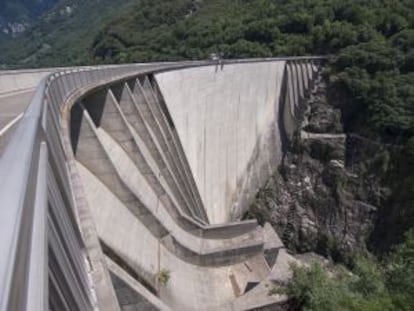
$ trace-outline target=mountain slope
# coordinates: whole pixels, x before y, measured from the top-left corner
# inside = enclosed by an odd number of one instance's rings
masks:
[[[8,68],[15,67],[38,67],[53,66],[80,65],[92,62],[89,51],[95,35],[110,15],[130,4],[131,0],[91,0],[87,1],[75,0],[63,0],[54,6],[52,10],[41,16],[33,25],[30,29],[16,38],[7,40],[0,55],[0,66]]]
[[[55,5],[59,0],[0,0],[0,6],[2,9],[0,12],[0,31],[5,34],[10,35],[15,35],[24,31],[33,21]]]

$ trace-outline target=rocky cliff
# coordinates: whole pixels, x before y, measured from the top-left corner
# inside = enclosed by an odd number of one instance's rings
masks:
[[[380,146],[357,135],[344,133],[340,105],[341,99],[336,97],[322,78],[316,83],[307,103],[307,109],[302,118],[300,127],[284,153],[282,164],[258,194],[246,217],[255,217],[262,221],[270,221],[287,246],[294,252],[304,252],[313,251],[340,261],[347,261],[349,253],[366,250],[366,241],[372,231],[378,207],[382,199],[388,195],[387,190],[380,186],[381,181],[377,172],[387,166],[387,152]],[[367,162],[367,158],[373,159]]]

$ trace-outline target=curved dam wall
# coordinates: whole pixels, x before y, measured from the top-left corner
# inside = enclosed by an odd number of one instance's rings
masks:
[[[287,253],[270,223],[260,227],[255,220],[237,221],[248,199],[243,194],[251,195],[279,161],[281,149],[298,128],[298,121],[313,95],[312,89],[317,70],[316,63],[321,57],[300,58],[238,60],[226,61],[224,65],[211,61],[139,65],[132,64],[91,68],[74,68],[53,73],[40,82],[0,161],[0,171],[11,176],[0,186],[0,196],[7,209],[2,211],[0,271],[2,299],[1,310],[46,310],[79,310],[125,311],[130,310],[234,310],[273,309],[287,299],[282,295],[269,295],[269,290],[276,283],[285,282],[289,277],[288,263],[294,259]],[[204,150],[204,175],[198,176],[195,168],[199,160],[189,158],[194,150]],[[206,204],[206,200],[221,198],[220,193],[224,193],[224,216]],[[11,75],[5,85],[10,89],[25,89]],[[172,100],[165,89],[173,86],[181,100]],[[173,76],[166,84],[159,77],[167,72]],[[191,135],[195,135],[200,143],[193,145]],[[191,118],[198,118],[196,123],[189,126]],[[200,178],[206,179],[202,190]]]
[[[108,257],[114,258],[146,284],[150,290],[173,309],[188,310],[217,310],[220,305],[230,303],[249,290],[249,283],[257,284],[267,279],[272,265],[266,262],[264,251],[276,255],[278,246],[267,242],[264,230],[255,222],[242,222],[223,226],[205,224],[185,207],[194,207],[197,201],[192,195],[191,180],[186,180],[188,170],[182,162],[182,155],[169,125],[150,83],[151,75],[142,75],[97,89],[75,103],[71,109],[70,120],[71,145],[76,162],[76,173],[80,178],[85,195],[83,199],[88,205],[95,223],[98,235]],[[161,286],[156,277],[163,270],[169,271],[170,279],[166,286]],[[263,297],[262,293],[257,296],[259,300]]]
[[[236,64],[179,70],[157,74],[155,78],[169,110],[200,194],[210,223],[224,223],[238,219],[247,208],[258,188],[264,184],[280,163],[282,152],[281,139],[278,126],[279,106],[286,65],[286,61],[275,61],[262,63]]]
[[[295,126],[311,84],[309,78],[299,74],[303,64],[278,60],[274,61],[205,66],[159,72],[148,71],[96,87],[75,100],[68,111],[68,136],[64,140],[70,144],[74,164],[72,173],[80,182],[78,186],[83,189],[82,203],[88,205],[107,262],[116,261],[125,274],[135,276],[135,281],[145,284],[154,297],[173,309],[188,310],[240,310],[240,304],[244,308],[279,303],[283,297],[268,297],[268,286],[291,257],[280,256],[283,245],[270,225],[261,228],[256,221],[237,221],[257,191],[274,171],[281,160],[283,140]],[[171,274],[167,285],[161,285],[157,277],[164,270]],[[296,76],[291,73],[296,67],[300,67]],[[289,121],[289,130],[283,126]],[[115,269],[110,272],[119,277]],[[289,98],[291,92],[298,94]]]

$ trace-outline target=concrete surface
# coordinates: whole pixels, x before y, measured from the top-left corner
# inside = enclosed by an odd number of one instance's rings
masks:
[[[134,281],[126,277],[136,276],[135,282],[144,282],[155,295],[149,299],[159,299],[170,308],[176,310],[237,310],[250,309],[267,305],[276,307],[287,298],[280,295],[269,295],[270,288],[290,278],[289,265],[295,259],[286,252],[280,239],[268,223],[262,229],[254,222],[240,222],[240,218],[256,193],[280,163],[285,135],[289,139],[297,129],[298,120],[303,110],[304,100],[312,88],[317,69],[312,62],[279,60],[262,63],[227,64],[222,67],[210,66],[146,74],[100,88],[90,93],[73,106],[70,116],[71,143],[76,161],[75,167],[82,185],[85,202],[88,206],[111,271],[125,283],[120,289],[130,291],[134,288]],[[131,296],[123,308],[135,308],[142,302],[130,292]],[[160,271],[168,271],[169,279],[165,285],[160,284],[157,277]],[[110,260],[122,262],[117,268]],[[138,293],[143,289],[138,287],[134,290]]]
[[[183,261],[166,249],[136,217],[95,177],[88,170],[78,163],[78,168],[83,181],[87,199],[89,204],[92,208],[92,212],[100,238],[108,245],[132,268],[151,285],[159,290],[161,299],[174,309],[191,310],[212,310],[217,306],[229,301],[236,297],[235,289],[230,276],[235,280],[239,289],[244,290],[249,279],[260,283],[270,273],[262,255],[257,256],[238,264],[219,267],[200,267]],[[157,285],[155,276],[162,268],[170,272],[170,279],[165,287]]]
[[[173,236],[174,240],[187,250],[195,254],[206,255],[212,252],[217,252],[221,249],[227,249],[236,245],[241,249],[257,248],[262,245],[261,231],[259,230],[233,238],[227,239],[203,239],[188,232],[179,226],[168,210],[168,208],[152,189],[148,183],[128,155],[101,127],[96,130],[97,138],[103,148],[117,175],[131,194],[135,196],[148,212],[148,215],[153,215],[154,221],[160,223],[163,230]],[[90,192],[94,195],[99,195],[95,202],[99,202],[100,207],[112,201],[108,200],[102,200],[103,196],[97,190]],[[235,256],[243,259],[241,250],[240,251]],[[101,177],[103,175],[96,173]],[[89,179],[88,183],[92,183]]]
[[[0,71],[0,97],[11,93],[24,92],[28,90],[33,89],[39,84],[40,80],[55,70],[53,69],[35,69],[31,70],[24,70],[4,71]]]
[[[22,92],[21,91],[10,93],[6,95],[0,96],[0,129],[2,129],[10,122],[25,110],[30,101],[30,100],[34,93],[34,89],[29,89],[31,90],[26,90]]]
[[[0,157],[11,138],[14,131],[18,124],[18,122],[22,116],[24,111],[28,105],[36,87],[42,78],[46,76],[52,71],[49,70],[42,69],[38,70],[27,70],[5,71],[0,71]]]
[[[284,61],[268,63],[226,65],[222,68],[210,67],[182,70],[157,74],[156,78],[161,92],[165,99],[182,144],[204,204],[210,223],[224,223],[236,219],[245,211],[247,203],[254,196],[257,189],[274,170],[281,155],[281,145],[276,125],[278,114],[278,101],[285,65]]]
[[[108,257],[105,257],[108,267],[112,274],[112,278],[117,280],[113,281],[121,308],[124,311],[137,311],[148,310],[171,311],[173,310],[164,303],[150,291],[134,278],[120,266]]]
[[[0,95],[0,157],[12,136],[17,126],[19,121],[23,115],[23,113],[30,101],[30,100],[34,93],[34,89],[33,89],[8,93],[5,95]]]

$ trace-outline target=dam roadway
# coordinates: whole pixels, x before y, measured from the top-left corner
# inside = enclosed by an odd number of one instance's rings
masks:
[[[12,152],[24,149],[25,128],[38,128],[39,135],[34,136],[33,147],[26,159],[42,158],[44,148],[48,149],[47,181],[48,221],[46,226],[49,236],[45,256],[49,258],[49,295],[46,302],[52,310],[235,310],[250,310],[263,307],[276,308],[287,300],[283,295],[268,295],[269,290],[289,277],[289,262],[296,260],[287,253],[273,228],[268,224],[261,226],[254,220],[241,220],[257,192],[278,167],[286,144],[293,136],[323,59],[318,57],[226,61],[221,63],[213,62],[160,63],[154,64],[98,67],[66,70],[58,69],[41,83],[37,90],[9,82],[0,95],[0,114],[5,118],[1,128],[15,132],[0,161],[0,172],[21,170]],[[38,176],[42,171],[40,163],[27,177],[28,187],[36,189],[24,193],[22,202],[33,202],[26,197],[39,189],[39,183],[30,183],[30,176]],[[0,183],[0,196],[12,203],[13,184]],[[10,213],[8,205],[0,210],[5,227]],[[4,286],[0,292],[3,297],[14,297]],[[33,98],[26,113],[19,119],[32,93]],[[6,306],[20,303],[10,298]],[[6,259],[15,268],[20,262]],[[22,210],[26,210],[31,203],[24,203]]]
[[[40,69],[38,70],[0,71],[0,155],[1,155],[20,119],[23,115],[23,113],[29,103],[40,80],[52,72],[50,70]]]

